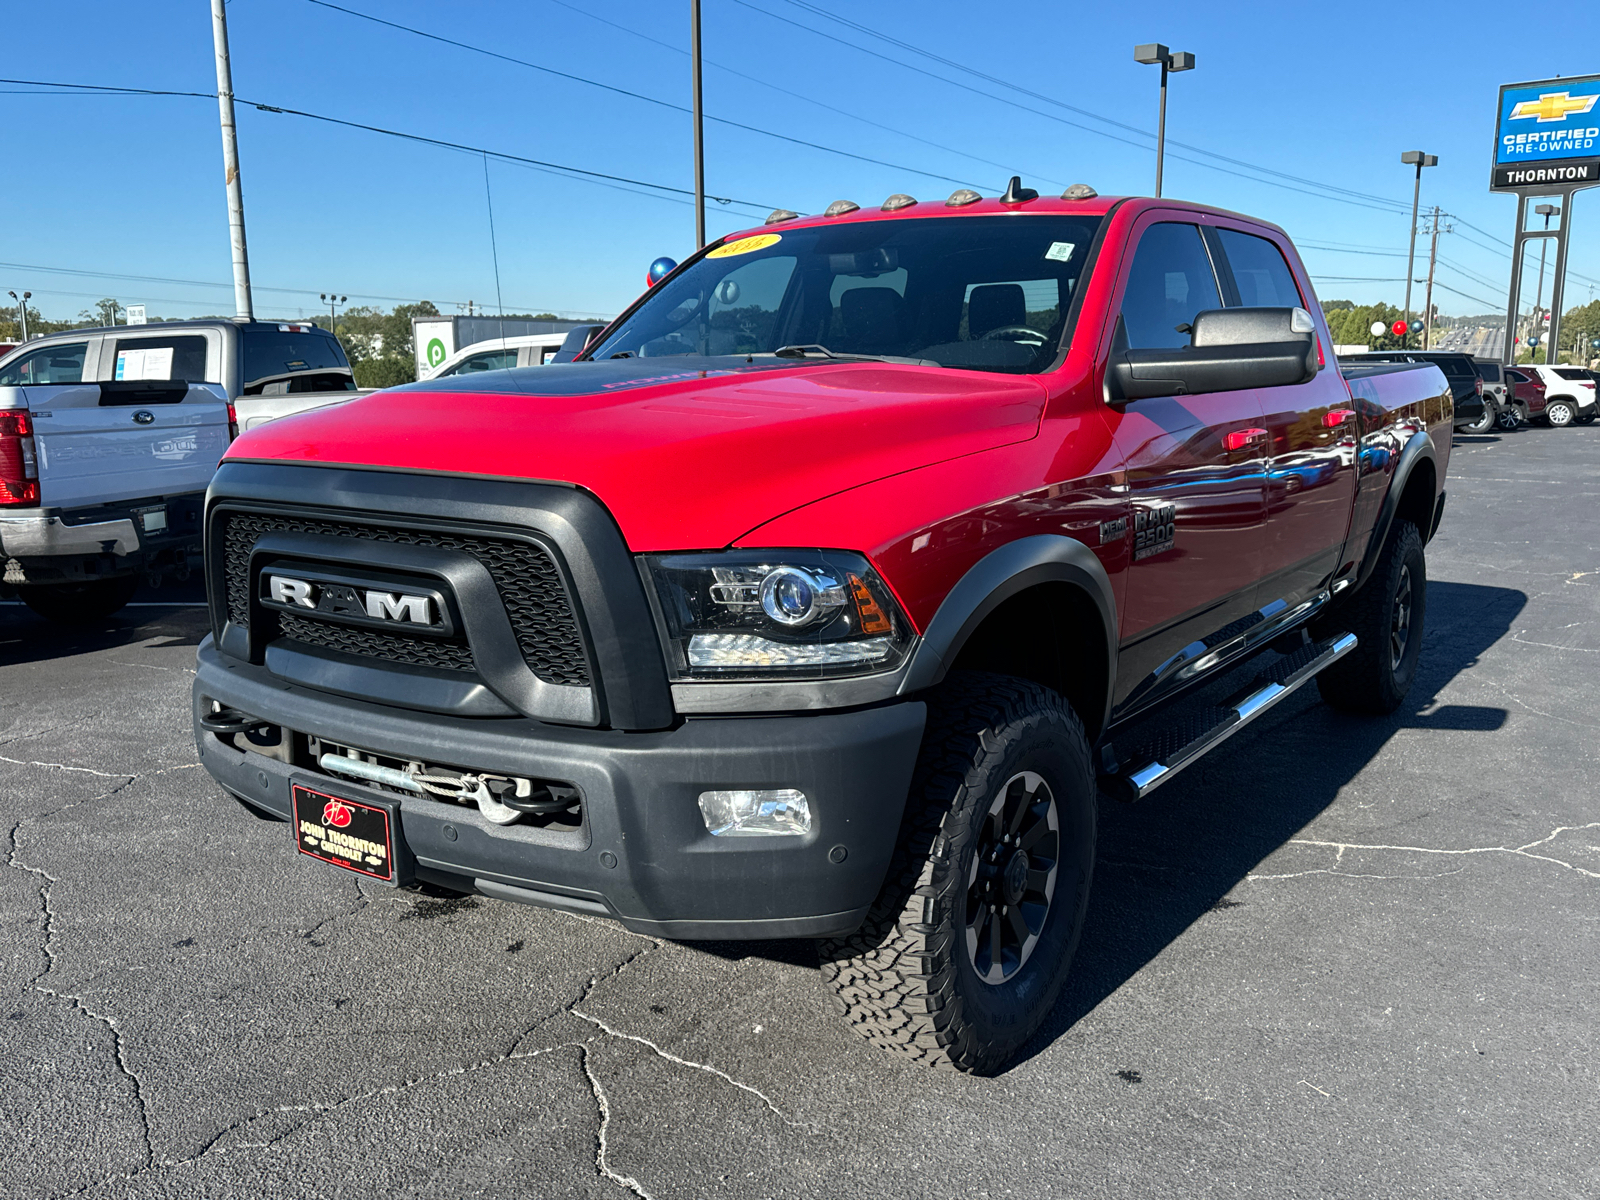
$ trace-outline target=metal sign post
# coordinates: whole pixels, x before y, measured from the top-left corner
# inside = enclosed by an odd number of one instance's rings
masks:
[[[1529,239],[1555,239],[1555,263],[1548,330],[1539,329],[1547,365],[1556,363],[1574,195],[1579,190],[1600,184],[1600,75],[1503,85],[1500,90],[1491,171],[1490,191],[1516,194],[1518,201],[1503,356],[1505,364],[1515,363],[1524,248]],[[1528,230],[1528,202],[1531,197],[1556,197],[1560,206],[1544,204],[1535,209],[1545,220],[1543,229]],[[1549,242],[1543,240],[1539,293],[1535,307],[1535,322],[1542,297],[1543,257]],[[1550,216],[1560,215],[1556,230],[1549,229]]]

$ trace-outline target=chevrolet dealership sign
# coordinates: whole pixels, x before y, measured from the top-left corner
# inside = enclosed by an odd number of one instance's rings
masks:
[[[1491,183],[1491,189],[1523,191],[1600,184],[1600,75],[1501,86]]]

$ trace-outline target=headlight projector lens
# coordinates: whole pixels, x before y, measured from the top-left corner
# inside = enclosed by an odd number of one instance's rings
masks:
[[[762,581],[759,594],[763,612],[772,620],[780,625],[793,628],[810,624],[821,616],[835,612],[844,605],[846,597],[843,589],[837,581],[794,566],[782,566],[769,573]]]

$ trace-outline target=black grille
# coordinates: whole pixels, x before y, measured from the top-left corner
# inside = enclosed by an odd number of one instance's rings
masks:
[[[349,654],[448,670],[471,671],[474,667],[470,649],[465,645],[393,634],[281,613],[278,618],[280,631],[283,636],[316,646]]]
[[[322,518],[224,511],[222,532],[228,618],[241,627],[249,625],[249,554],[258,538],[272,532],[302,532],[463,551],[482,562],[495,582],[526,664],[539,678],[555,684],[589,686],[590,673],[574,610],[555,561],[540,546],[516,540],[431,531],[397,529]],[[286,622],[281,627],[286,635],[348,652],[451,669],[471,669],[469,649],[425,639],[370,632],[285,616],[316,631],[318,638],[304,636],[306,629],[292,635]],[[425,658],[443,652],[461,654],[462,662],[447,664]],[[331,639],[363,644],[371,649],[348,649]],[[398,647],[417,657],[398,657]]]

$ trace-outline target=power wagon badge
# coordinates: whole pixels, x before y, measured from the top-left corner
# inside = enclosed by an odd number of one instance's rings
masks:
[[[1133,560],[1138,561],[1173,548],[1175,541],[1175,504],[1156,507],[1137,509],[1134,514],[1134,537]]]

